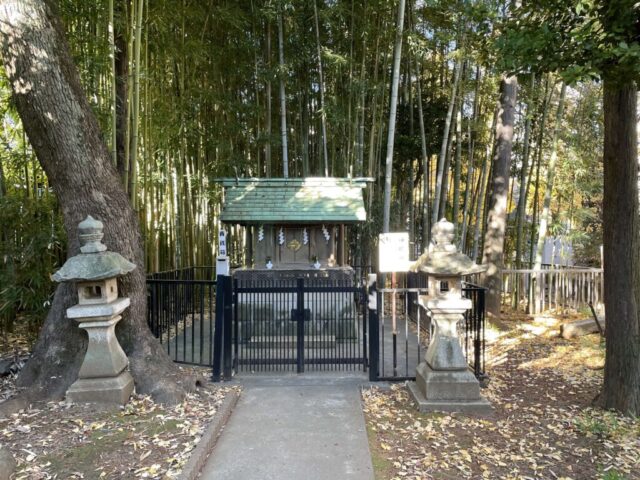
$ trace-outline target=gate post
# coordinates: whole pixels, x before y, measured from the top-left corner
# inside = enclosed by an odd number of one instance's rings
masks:
[[[223,230],[219,230],[219,254],[216,260],[216,294],[215,319],[213,344],[212,379],[213,382],[220,382],[223,358],[224,354],[225,376],[227,375],[227,350],[229,353],[229,364],[230,366],[231,338],[231,325],[230,321],[231,315],[231,281],[229,263],[229,259],[226,253],[226,232]],[[225,321],[229,316],[229,327],[225,329]],[[227,298],[228,300],[228,314],[227,311]]]
[[[224,305],[225,301],[224,288],[224,276],[218,275],[216,283],[216,292],[215,315],[214,332],[213,341],[212,382],[221,382],[222,345],[223,343],[224,316]]]
[[[224,287],[223,335],[223,375],[226,380],[231,379],[232,375],[232,346],[233,302],[233,297],[232,280],[230,276],[223,276],[222,279]]]
[[[377,306],[377,274],[369,274],[367,284],[368,294],[368,300],[369,338],[369,381],[378,381],[379,369],[379,322]]]
[[[297,332],[297,339],[296,343],[297,349],[297,373],[304,373],[304,330],[305,326],[304,303],[304,278],[297,278],[297,293],[296,291],[297,298],[296,310]]]

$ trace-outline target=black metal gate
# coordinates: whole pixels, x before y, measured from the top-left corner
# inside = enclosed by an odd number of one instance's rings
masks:
[[[298,278],[294,279],[281,279],[276,282],[263,282],[255,281],[243,285],[235,279],[233,287],[233,367],[236,372],[292,371],[299,372],[324,370],[367,370],[367,343],[365,293],[363,288],[331,280]]]
[[[415,368],[421,362],[431,337],[431,323],[424,309],[418,306],[418,296],[426,293],[426,276],[413,274],[398,275],[397,285],[378,289],[375,282],[367,289],[350,280],[342,281],[324,278],[283,278],[276,280],[255,280],[242,282],[223,275],[212,281],[212,269],[184,269],[150,276],[147,280],[149,326],[173,360],[182,363],[212,366],[212,380],[230,379],[234,372],[289,371],[294,372],[344,370],[368,371],[370,381],[399,381],[415,379]],[[464,282],[463,295],[472,300],[472,309],[465,314],[465,323],[460,325],[460,337],[467,360],[479,380],[485,380],[485,290],[481,287]]]

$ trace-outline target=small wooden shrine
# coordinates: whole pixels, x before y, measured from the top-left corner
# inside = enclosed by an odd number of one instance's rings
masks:
[[[223,223],[243,225],[247,228],[246,269],[284,271],[341,269],[348,266],[345,242],[348,226],[365,221],[366,217],[362,191],[371,179],[350,179],[327,177],[309,177],[305,178],[256,178],[220,179],[225,195],[221,219]]]
[[[347,287],[354,285],[354,269],[347,264],[346,235],[348,226],[367,220],[362,191],[371,180],[322,177],[307,178],[256,178],[220,179],[225,194],[221,219],[223,223],[243,225],[246,229],[246,265],[231,272],[239,287],[268,284],[280,287],[294,287],[299,277],[308,282]],[[295,338],[296,323],[291,321],[297,298],[295,293],[269,294],[241,294],[237,298],[238,329],[240,342],[248,346],[257,345],[267,336],[280,335],[284,338]],[[356,321],[357,317],[353,293],[334,293],[310,294],[304,298],[305,320],[305,336],[324,339],[319,345],[329,346],[338,341],[355,341],[358,335]]]

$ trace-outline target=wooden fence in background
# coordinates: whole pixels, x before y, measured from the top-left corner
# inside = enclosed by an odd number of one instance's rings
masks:
[[[599,268],[572,267],[548,268],[540,270],[528,269],[503,269],[503,283],[502,302],[509,305],[516,310],[522,310],[529,313],[538,313],[550,309],[566,311],[571,310],[589,310],[589,304],[592,303],[597,312],[603,312],[603,269]]]

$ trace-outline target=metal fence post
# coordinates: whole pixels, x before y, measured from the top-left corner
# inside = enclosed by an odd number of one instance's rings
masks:
[[[378,381],[379,371],[379,322],[377,306],[378,303],[377,298],[378,294],[377,289],[376,274],[369,274],[368,281],[368,313],[369,327],[368,331],[369,337],[369,381]]]
[[[478,343],[480,344],[476,350],[476,368],[478,377],[485,377],[485,344],[486,346],[485,337],[485,289],[481,289],[477,291],[478,297],[478,320],[480,324],[479,327]]]
[[[304,303],[304,278],[297,278],[297,303],[296,307],[297,335],[297,340],[296,344],[297,348],[297,373],[304,373],[304,332],[305,326]]]
[[[215,323],[214,328],[213,344],[212,379],[213,382],[221,382],[223,336],[224,322],[225,285],[224,278],[226,276],[218,275],[216,283]]]
[[[362,325],[363,333],[362,344],[363,354],[362,359],[363,371],[366,372],[368,367],[368,324],[368,306],[366,305],[368,292],[366,287],[361,287],[359,294],[360,295],[359,304],[363,306],[362,311],[363,309]]]
[[[233,295],[232,280],[230,276],[224,276],[223,279],[224,288],[223,337],[223,374],[225,379],[230,379],[232,376],[232,331],[233,323]]]

